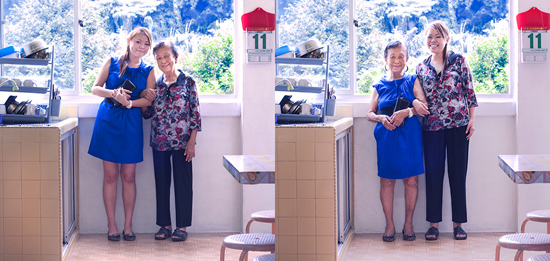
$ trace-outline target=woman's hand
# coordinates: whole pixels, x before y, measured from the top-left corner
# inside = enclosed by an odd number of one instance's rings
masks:
[[[417,99],[416,99],[414,100],[413,100],[412,104],[417,114],[424,117],[425,116],[430,114],[427,104],[426,104],[422,102]]]
[[[120,88],[113,90],[113,98],[119,102],[124,106],[125,106],[129,105],[130,101],[129,103],[130,94],[133,93],[129,90],[123,89],[124,88]]]
[[[391,131],[395,129],[397,127],[393,125],[392,125],[390,121],[390,117],[386,115],[378,115],[380,118],[379,122],[382,123],[385,128]]]
[[[186,155],[186,161],[190,162],[195,156],[195,142],[188,142],[185,149],[184,155]]]
[[[466,139],[469,140],[471,136],[472,136],[475,129],[474,126],[474,120],[472,119],[470,119],[468,125],[467,124],[466,135],[467,133]]]
[[[390,123],[395,127],[399,127],[406,117],[408,117],[409,111],[409,109],[403,109],[405,110],[400,110],[396,112],[392,115],[390,119]]]
[[[140,98],[144,98],[149,101],[152,102],[155,100],[156,96],[156,91],[155,89],[151,89],[147,88],[140,93]]]

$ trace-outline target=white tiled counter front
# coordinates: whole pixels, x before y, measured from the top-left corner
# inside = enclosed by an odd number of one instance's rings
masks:
[[[276,168],[275,172],[276,223],[275,227],[276,241],[276,254],[277,260],[295,261],[300,260],[338,260],[338,244],[336,163],[336,138],[339,133],[353,128],[353,118],[344,118],[333,122],[312,124],[281,125],[276,127]]]
[[[74,129],[78,130],[78,121],[75,117],[47,124],[11,125],[0,126],[0,259],[5,261],[12,260],[62,260],[63,234],[62,206],[61,155],[61,139],[62,135]]]

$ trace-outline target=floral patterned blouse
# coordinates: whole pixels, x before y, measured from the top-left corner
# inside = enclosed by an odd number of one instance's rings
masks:
[[[164,74],[156,81],[156,92],[157,96],[152,105],[147,107],[142,116],[146,119],[152,118],[151,122],[150,145],[153,149],[160,151],[175,150],[181,150],[185,148],[190,137],[191,130],[201,131],[201,118],[199,108],[199,102],[194,80],[191,76],[187,76],[179,69],[180,73],[176,81],[167,86],[164,80]]]
[[[476,96],[474,91],[472,74],[465,59],[462,55],[449,52],[448,63],[444,70],[438,75],[435,69],[430,63],[432,56],[429,57],[417,66],[416,71],[427,100],[430,114],[426,116],[423,122],[423,129],[429,131],[435,131],[444,129],[448,129],[466,126],[470,120],[469,108],[478,106]]]

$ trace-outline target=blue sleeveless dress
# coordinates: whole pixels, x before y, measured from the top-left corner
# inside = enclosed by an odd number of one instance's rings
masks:
[[[385,128],[382,123],[378,123],[375,128],[374,134],[377,144],[377,154],[378,176],[387,179],[401,179],[425,173],[424,172],[421,123],[416,116],[411,118],[405,118],[403,125],[398,127],[391,131]],[[405,74],[403,78],[389,82],[385,77],[373,86],[377,91],[379,95],[378,102],[378,110],[383,108],[394,107],[398,97],[402,96],[410,102],[412,107],[412,102],[415,98],[413,92],[413,88],[417,75]]]
[[[88,152],[91,155],[109,162],[129,164],[143,162],[143,130],[141,109],[136,107],[129,109],[125,107],[117,107],[112,104],[102,101],[100,105],[96,119]],[[130,100],[139,99],[140,93],[146,88],[148,76],[153,67],[142,62],[138,68],[127,68],[125,73],[121,79],[119,76],[119,59],[112,57],[109,71],[109,75],[105,85],[105,89],[116,89],[123,83],[125,79],[129,79],[136,86],[136,90],[132,92]]]

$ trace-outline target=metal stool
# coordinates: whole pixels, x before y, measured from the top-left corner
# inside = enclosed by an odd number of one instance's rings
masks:
[[[244,233],[249,233],[250,231],[250,227],[253,221],[261,222],[266,223],[271,223],[272,225],[272,234],[274,234],[275,216],[275,211],[273,210],[264,210],[266,211],[261,211],[255,212],[251,214],[251,218],[248,222],[246,226],[246,232]]]
[[[247,260],[246,256],[247,256],[248,251],[269,251],[273,253],[275,250],[275,235],[271,234],[252,233],[248,234],[238,234],[225,237],[222,244],[220,254],[220,261],[225,261],[225,247],[232,249],[242,250],[239,261]]]
[[[544,254],[542,255],[538,255],[530,258],[526,261],[550,261],[550,254]]]
[[[530,212],[526,214],[526,218],[523,222],[521,228],[521,233],[524,233],[526,224],[529,221],[538,222],[542,222],[547,223],[547,234],[550,234],[550,209],[546,209],[544,210],[538,210]]]
[[[501,236],[498,240],[498,242],[496,247],[495,260],[499,261],[500,257],[500,248],[503,247],[503,248],[516,249],[517,251],[514,260],[516,261],[521,259],[522,254],[524,250],[531,251],[546,251],[550,249],[550,235],[546,234],[536,233],[517,233]]]
[[[275,261],[275,254],[266,254],[268,255],[264,255],[256,257],[251,261]],[[535,260],[538,261],[546,261],[546,259],[542,260]],[[550,259],[547,260],[550,261]]]

